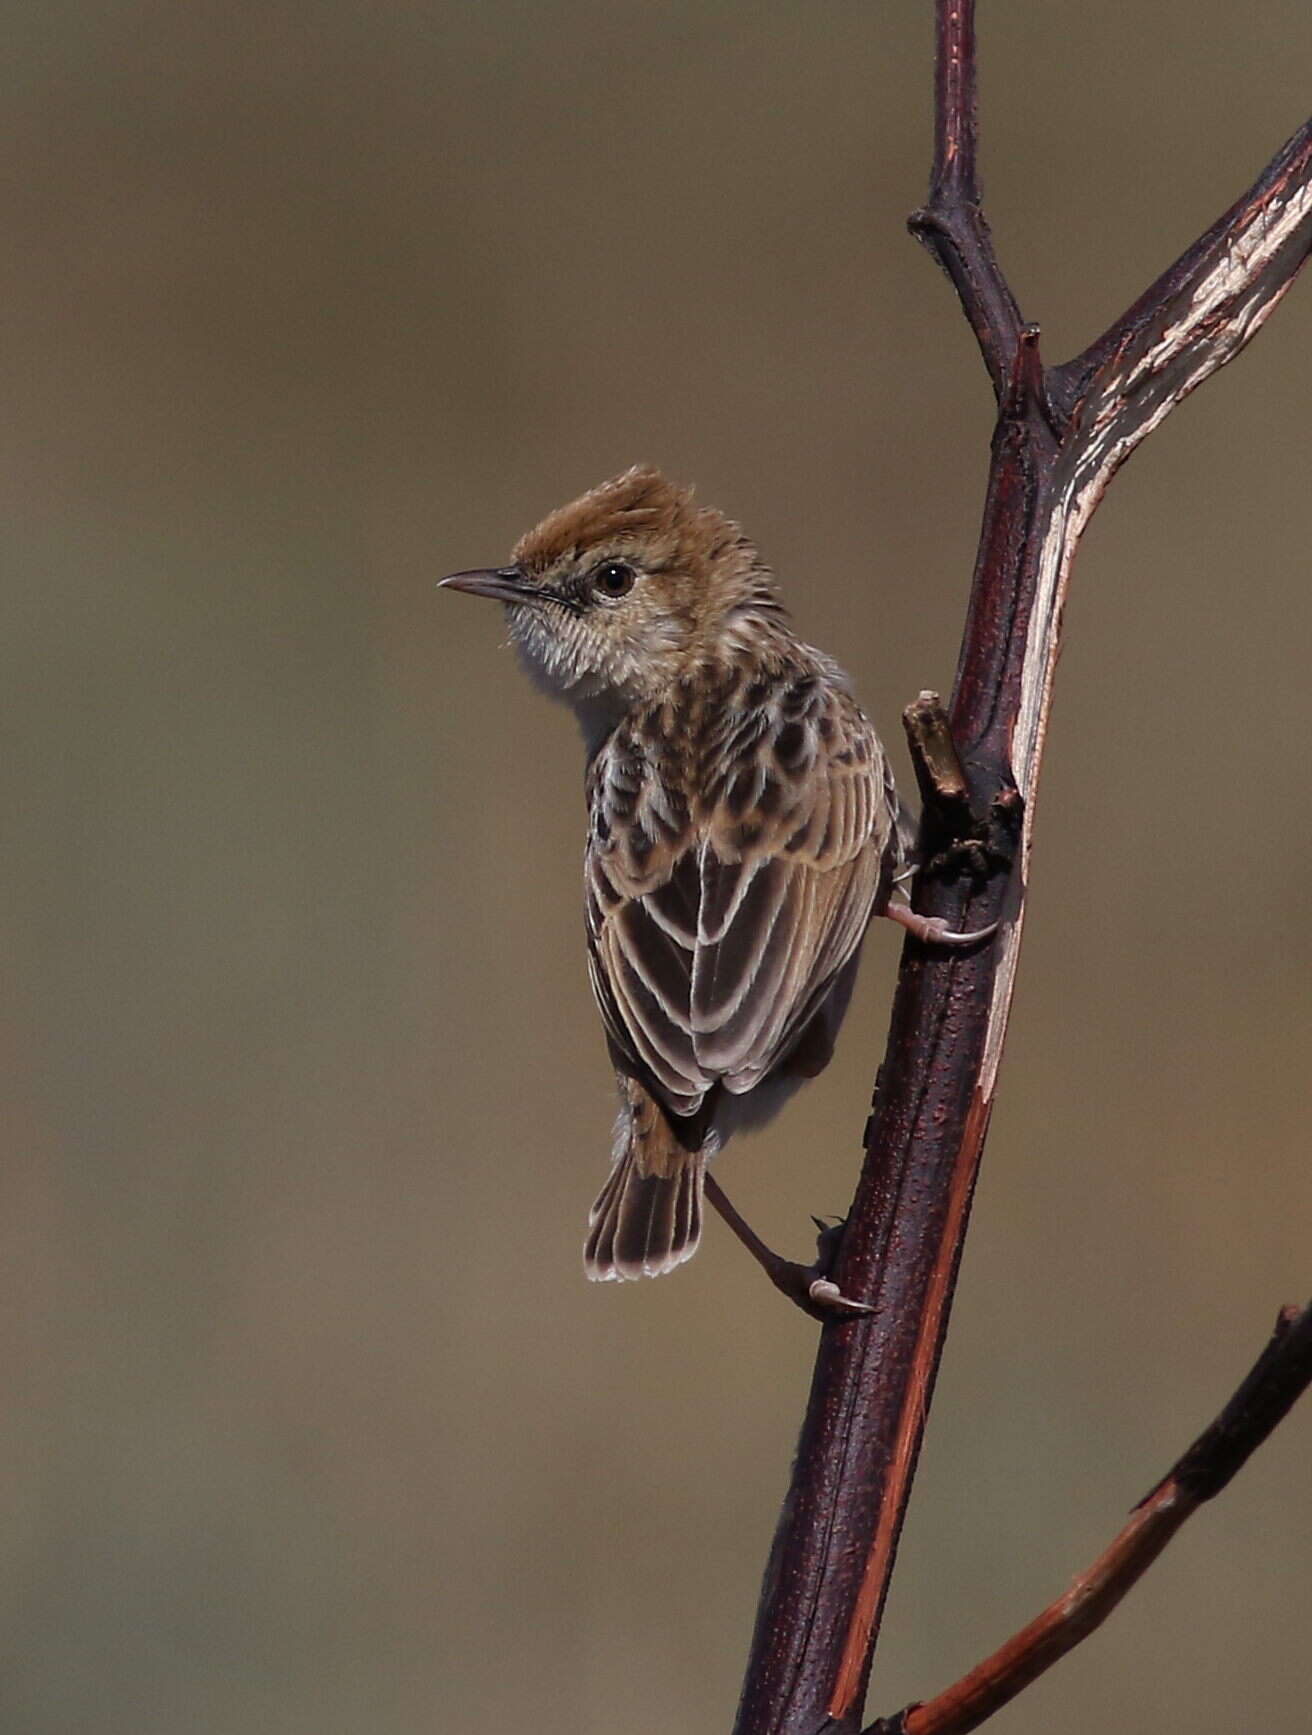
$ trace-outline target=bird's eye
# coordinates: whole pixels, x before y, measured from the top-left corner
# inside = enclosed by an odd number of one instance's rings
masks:
[[[592,576],[593,588],[599,596],[612,600],[625,596],[632,590],[636,579],[635,570],[624,562],[605,562],[598,567]]]

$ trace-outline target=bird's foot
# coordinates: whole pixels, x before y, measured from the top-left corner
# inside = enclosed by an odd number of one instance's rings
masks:
[[[768,1269],[768,1275],[778,1289],[811,1317],[821,1321],[851,1318],[875,1311],[872,1307],[844,1295],[832,1280],[818,1273],[816,1267],[780,1259],[777,1265]]]
[[[871,1306],[844,1295],[831,1276],[846,1225],[842,1218],[829,1222],[813,1217],[818,1233],[816,1259],[809,1267],[774,1256],[773,1263],[765,1268],[775,1286],[812,1317],[822,1321],[855,1317],[875,1311]]]
[[[813,1217],[818,1233],[816,1262],[808,1266],[784,1259],[767,1246],[737,1211],[714,1176],[707,1172],[704,1183],[706,1198],[760,1265],[775,1286],[807,1314],[820,1321],[851,1318],[874,1309],[843,1295],[830,1276],[846,1224],[842,1219],[829,1223]]]
[[[891,902],[882,912],[886,917],[902,926],[917,939],[926,944],[962,947],[986,940],[996,932],[999,924],[995,922],[978,930],[963,932],[951,929],[944,918],[925,916],[898,902]]]

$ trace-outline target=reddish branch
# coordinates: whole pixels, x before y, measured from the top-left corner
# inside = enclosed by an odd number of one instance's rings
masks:
[[[1101,337],[1070,363],[1046,369],[994,255],[976,180],[974,0],[937,0],[936,144],[929,202],[910,222],[952,279],[992,377],[999,407],[979,550],[949,717],[967,789],[941,790],[929,759],[921,762],[930,871],[921,875],[916,906],[961,928],[1003,923],[993,941],[965,955],[906,945],[865,1142],[865,1159],[834,1276],[844,1293],[871,1305],[869,1315],[824,1326],[794,1471],[767,1569],[735,1735],[810,1735],[857,1730],[878,1629],[935,1378],[978,1164],[992,1106],[1020,944],[1033,815],[1068,573],[1079,537],[1117,467],[1177,402],[1241,349],[1279,302],[1312,247],[1312,122],[1292,139],[1247,193]],[[912,715],[909,730],[930,756],[943,731]]]
[[[1282,1310],[1269,1344],[1223,1411],[1143,1501],[1108,1548],[1055,1602],[969,1674],[933,1699],[870,1725],[864,1735],[968,1735],[1097,1628],[1200,1505],[1220,1492],[1312,1381],[1312,1308]]]

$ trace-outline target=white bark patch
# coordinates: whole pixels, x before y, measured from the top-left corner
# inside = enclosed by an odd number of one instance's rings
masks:
[[[1019,869],[1024,887],[1028,882],[1035,795],[1044,744],[1070,568],[1081,535],[1119,465],[1186,395],[1240,352],[1273,311],[1293,282],[1292,272],[1283,282],[1263,286],[1261,276],[1312,215],[1312,180],[1255,211],[1162,329],[1157,340],[1126,368],[1124,353],[1113,357],[1093,385],[1075,432],[1070,461],[1059,460],[1059,476],[1038,552],[1035,596],[1028,624],[1019,708],[1012,741],[1012,771],[1025,803]],[[991,1101],[1001,1058],[1020,947],[1024,904],[1021,917],[1002,934],[979,1085],[985,1101]]]

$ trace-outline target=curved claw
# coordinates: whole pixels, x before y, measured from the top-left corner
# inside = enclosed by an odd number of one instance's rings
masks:
[[[813,1219],[819,1232],[816,1262],[806,1266],[782,1258],[765,1245],[732,1205],[716,1178],[708,1172],[704,1182],[706,1198],[765,1271],[774,1285],[808,1315],[821,1322],[874,1311],[872,1307],[845,1297],[828,1275],[835,1261],[845,1225],[843,1218],[829,1224],[819,1217]]]
[[[922,943],[933,945],[966,946],[988,939],[998,930],[999,923],[995,922],[979,930],[963,932],[950,929],[944,918],[925,916],[900,903],[889,903],[882,912],[887,918],[902,926]]]
[[[988,939],[998,930],[1000,924],[996,921],[981,929],[964,932],[950,929],[943,918],[927,918],[933,931],[922,936],[930,943],[952,946],[964,946]]]
[[[817,1307],[834,1312],[871,1313],[875,1311],[873,1306],[855,1301],[843,1295],[836,1284],[826,1278],[817,1278],[809,1285],[808,1296]]]

